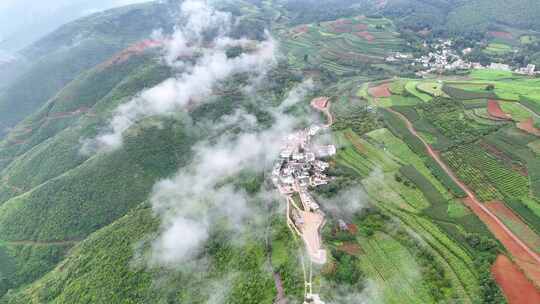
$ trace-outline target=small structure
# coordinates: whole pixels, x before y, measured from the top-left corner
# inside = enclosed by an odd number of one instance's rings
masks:
[[[305,298],[304,303],[305,304],[326,304],[319,298],[321,297],[317,294],[308,293]]]

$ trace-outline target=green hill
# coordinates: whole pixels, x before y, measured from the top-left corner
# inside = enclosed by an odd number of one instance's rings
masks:
[[[287,130],[292,116],[300,127],[307,127],[318,118],[308,102],[315,96],[329,96],[335,122],[323,139],[337,144],[337,154],[329,159],[331,184],[312,190],[328,220],[321,232],[329,261],[323,266],[313,266],[314,288],[327,303],[348,303],[364,295],[382,303],[505,303],[504,299],[489,270],[498,254],[509,254],[477,216],[461,201],[465,194],[428,154],[423,143],[394,112],[406,115],[421,136],[458,170],[458,163],[466,167],[456,173],[484,200],[498,199],[525,220],[516,224],[513,218],[502,218],[534,244],[538,225],[538,139],[515,128],[515,122],[490,119],[486,97],[509,99],[501,107],[527,118],[535,116],[526,109],[536,109],[536,80],[516,76],[500,79],[486,70],[466,75],[462,81],[408,79],[412,67],[386,61],[388,55],[411,50],[400,31],[404,25],[418,29],[468,25],[488,26],[510,22],[494,10],[486,20],[468,13],[468,9],[495,10],[482,1],[432,0],[346,1],[295,1],[227,0],[218,3],[235,18],[231,36],[264,39],[269,28],[279,51],[265,78],[252,79],[251,72],[236,74],[218,83],[203,103],[190,101],[185,110],[168,111],[167,115],[145,116],[123,132],[123,147],[106,153],[85,153],[85,142],[106,130],[115,110],[144,90],[173,77],[182,78],[182,70],[204,55],[199,50],[179,68],[165,65],[160,48],[144,50],[118,60],[117,52],[146,37],[157,27],[170,32],[178,12],[177,1],[160,1],[112,10],[70,23],[22,52],[32,60],[27,71],[0,93],[0,170],[0,304],[55,303],[184,303],[271,304],[282,290],[292,303],[301,300],[304,291],[303,242],[292,235],[284,216],[283,197],[277,196],[268,177],[267,158],[257,159],[253,167],[216,172],[212,166],[201,179],[219,177],[219,182],[203,189],[209,193],[226,187],[235,190],[222,204],[232,205],[245,198],[251,216],[232,226],[227,211],[209,218],[207,236],[192,260],[172,264],[156,263],[159,248],[154,241],[172,224],[149,201],[158,181],[196,170],[202,152],[216,153],[214,161],[228,163],[233,157],[213,147],[233,145],[239,135],[251,135],[238,154],[267,146],[258,135],[275,124]],[[167,209],[172,218],[184,205],[196,204],[193,213],[205,215],[213,212],[213,195],[190,202],[191,189],[169,185],[178,197]],[[255,43],[243,41],[223,55],[228,58],[243,56]],[[512,26],[533,27],[535,20],[518,14]],[[276,109],[285,99],[291,106],[275,116]],[[190,238],[189,231],[180,231],[177,238]],[[283,133],[269,139],[278,146]],[[495,84],[493,90],[486,94],[487,82]],[[221,73],[221,67],[209,73]],[[345,230],[340,220],[348,222]]]
[[[7,130],[46,102],[68,83],[84,71],[104,61],[133,43],[149,37],[153,30],[160,28],[170,31],[174,23],[171,17],[176,6],[169,3],[152,2],[145,4],[125,7],[96,14],[63,26],[54,32],[21,51],[21,56],[29,62],[24,72],[7,87],[0,91],[0,138],[6,134]],[[21,68],[16,64],[13,68]]]
[[[490,0],[473,0],[469,1],[459,0],[389,0],[381,12],[386,15],[397,17],[404,26],[411,27],[418,30],[429,28],[437,31],[462,33],[467,32],[484,32],[498,26],[502,25],[526,29],[536,30],[540,29],[540,8],[537,1],[533,0],[518,0],[514,1]]]

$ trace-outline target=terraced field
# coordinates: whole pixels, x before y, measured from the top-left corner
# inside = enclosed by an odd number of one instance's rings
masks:
[[[422,284],[421,279],[420,268],[415,259],[405,247],[388,235],[379,232],[370,238],[357,238],[362,247],[363,254],[360,255],[360,268],[373,280],[378,292],[372,295],[375,301],[379,301],[383,303],[430,303],[434,301],[426,287]]]
[[[290,63],[295,67],[302,69],[307,68],[311,65],[319,65],[339,75],[354,73],[359,68],[368,64],[384,64],[384,58],[393,52],[400,50],[402,42],[399,38],[394,26],[390,20],[382,18],[369,18],[360,16],[352,18],[340,19],[335,21],[301,25],[289,31],[283,33],[284,48],[288,51],[287,55]]]
[[[471,185],[472,189],[479,195],[480,199],[486,201],[502,199],[501,192],[513,197],[522,197],[528,194],[529,190],[528,181],[528,177],[512,169],[509,164],[505,164],[476,145],[460,146],[445,155],[449,163],[453,168],[464,180],[467,184]],[[467,170],[467,165],[470,166]]]

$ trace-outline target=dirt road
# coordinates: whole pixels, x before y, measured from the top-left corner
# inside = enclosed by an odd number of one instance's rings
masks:
[[[538,269],[540,269],[540,256],[532,250],[511,231],[485,206],[479,201],[471,190],[462,182],[454,174],[427,142],[417,133],[412,124],[405,116],[400,113],[388,108],[388,110],[402,119],[406,123],[408,130],[422,142],[429,154],[464,192],[468,195],[465,201],[473,211],[488,227],[507,249],[514,258],[516,262],[529,278],[534,282],[537,287],[540,287],[540,275]]]

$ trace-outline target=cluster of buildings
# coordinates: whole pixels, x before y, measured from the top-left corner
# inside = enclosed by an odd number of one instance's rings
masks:
[[[511,65],[500,63],[492,63],[488,66],[486,67],[482,67],[480,68],[485,68],[498,70],[507,71],[513,72],[517,74],[533,76],[533,75],[540,74],[539,72],[536,72],[536,65],[532,64],[529,64],[525,67],[521,67],[516,69],[512,69]]]
[[[453,42],[450,40],[438,40],[432,47],[433,50],[427,54],[413,60],[412,64],[410,65],[423,67],[421,68],[425,69],[417,73],[418,76],[422,76],[430,73],[437,72],[457,70],[465,70],[473,68],[477,68],[481,66],[479,63],[473,63],[463,60],[460,54],[453,47]],[[473,50],[468,48],[461,51],[465,55],[469,53]],[[427,43],[424,43],[424,47],[428,47]]]
[[[289,228],[303,240],[311,262],[318,264],[324,264],[327,258],[326,251],[323,247],[320,232],[325,223],[325,217],[314,197],[309,193],[308,189],[329,183],[330,179],[324,172],[329,168],[330,164],[322,159],[336,155],[336,147],[332,145],[316,145],[311,139],[324,128],[316,125],[307,128],[288,135],[280,152],[280,156],[272,171],[272,181],[281,193],[287,200],[286,217]],[[306,277],[304,304],[324,304],[319,295],[312,292],[311,273],[308,281]]]
[[[429,45],[424,41],[424,48],[430,48],[432,51],[418,58],[413,58],[411,54],[396,53],[386,58],[386,62],[409,62],[413,66],[423,69],[415,74],[418,76],[424,76],[433,73],[440,73],[446,71],[477,69],[493,69],[513,72],[517,74],[533,76],[539,74],[536,70],[535,64],[529,64],[525,67],[520,67],[513,69],[509,64],[495,63],[490,63],[490,65],[485,66],[477,62],[470,62],[463,59],[461,55],[466,55],[472,52],[472,48],[466,48],[460,51],[454,49],[452,40],[438,40],[434,44]]]
[[[311,138],[321,130],[321,127],[314,125],[309,128],[298,131],[288,136],[280,153],[280,159],[275,165],[272,172],[272,181],[281,193],[285,195],[307,191],[307,188],[327,184],[329,180],[324,172],[330,165],[321,159],[332,156],[336,153],[336,148],[332,145],[317,146],[312,144]]]

